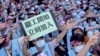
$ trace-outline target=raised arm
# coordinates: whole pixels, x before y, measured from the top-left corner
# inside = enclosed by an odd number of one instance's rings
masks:
[[[97,14],[96,17],[100,17],[100,14]]]
[[[100,14],[97,14],[97,15],[93,13],[89,12],[89,13],[85,15],[85,17],[80,20],[77,24],[81,23],[87,20],[88,17],[99,17],[100,15]]]
[[[20,11],[17,15],[13,16],[13,18],[14,18],[18,17],[21,13]]]
[[[27,49],[27,44],[29,40],[29,36],[25,36],[27,37],[24,37],[24,43],[22,47],[23,55],[26,56],[30,56],[30,54],[28,50]]]
[[[100,25],[95,26],[87,27],[86,30],[87,31],[95,29],[99,29],[100,27]]]
[[[5,27],[6,29],[6,23],[4,23],[0,22],[0,30],[4,29]],[[1,28],[1,26],[2,26],[2,27]]]
[[[10,30],[14,30],[19,28],[20,26],[17,22],[16,26],[15,24],[11,25],[11,26]]]
[[[77,54],[77,56],[86,56],[86,54],[90,48],[92,46],[96,44],[97,44],[98,39],[100,35],[100,31],[99,33],[95,34],[89,41],[86,45],[82,50],[82,51]]]
[[[64,37],[68,29],[69,29],[75,26],[76,24],[76,22],[69,22],[71,23],[66,23],[68,24],[64,26],[64,29],[62,33],[61,32],[59,36],[56,40],[56,44],[58,44]]]
[[[79,24],[83,22],[86,21],[87,17],[82,18],[79,22],[76,23]]]

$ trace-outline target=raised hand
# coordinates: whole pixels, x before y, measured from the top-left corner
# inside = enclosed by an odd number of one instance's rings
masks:
[[[93,45],[97,44],[98,40],[100,36],[100,32],[97,33],[90,39],[88,43],[91,45]]]
[[[73,28],[76,24],[76,22],[74,21],[68,21],[66,24],[66,28],[68,29]]]
[[[27,43],[29,41],[30,37],[31,36],[25,36],[24,39],[24,43]]]
[[[94,12],[90,12],[85,16],[90,17],[96,17],[96,14],[92,13]]]
[[[5,29],[7,24],[5,23],[1,23],[0,21],[0,30],[4,29],[4,27]]]

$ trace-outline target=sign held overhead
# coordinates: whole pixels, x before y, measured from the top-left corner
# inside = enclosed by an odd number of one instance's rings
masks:
[[[54,31],[58,29],[58,27],[55,19],[54,16],[51,11],[47,11],[49,12],[45,12],[33,17],[28,19],[21,22],[21,25],[25,33],[25,34],[30,36],[30,41],[35,39],[39,38],[39,37]]]

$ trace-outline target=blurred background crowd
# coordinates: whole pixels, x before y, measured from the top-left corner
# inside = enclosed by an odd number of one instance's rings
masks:
[[[92,45],[87,51],[85,56],[100,56],[100,40],[99,38],[94,41],[93,40],[91,41],[89,40],[93,39],[93,35],[96,39],[95,34],[98,34],[96,33],[100,32],[100,0],[0,0],[0,56],[75,56],[84,49],[87,44],[91,42],[93,42],[96,44],[90,44]],[[45,12],[47,11],[52,11],[54,15],[58,25],[60,29],[56,31],[50,33],[40,37],[39,38],[32,41],[28,41],[29,36],[25,36],[20,25],[21,22],[25,20],[40,14]],[[94,42],[97,41],[96,43]],[[99,35],[98,37],[100,37]]]

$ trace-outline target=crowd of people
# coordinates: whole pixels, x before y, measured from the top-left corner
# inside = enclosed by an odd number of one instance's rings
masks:
[[[19,2],[21,0],[0,0],[0,56],[100,56],[100,0],[30,0]],[[57,30],[40,37],[29,42],[30,36],[26,36],[22,30],[22,28],[20,24],[23,21],[31,18],[32,17],[36,16],[42,13],[46,12],[47,11],[52,11],[55,18],[54,18],[57,22],[59,29]]]

